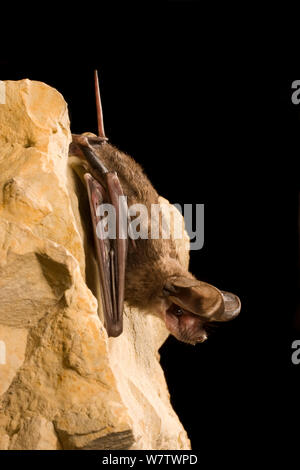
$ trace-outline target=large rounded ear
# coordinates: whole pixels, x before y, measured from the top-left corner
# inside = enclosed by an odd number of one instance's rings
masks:
[[[229,321],[233,319],[240,313],[241,307],[241,302],[238,296],[229,292],[221,291],[223,297],[225,309],[223,314],[222,317],[221,321]]]
[[[178,288],[181,287],[187,288],[190,287],[194,287],[198,286],[199,282],[198,280],[191,277],[181,276],[171,277],[170,279],[165,285],[164,290],[169,293],[173,293],[177,292]]]
[[[177,305],[186,310],[192,313],[200,316],[206,321],[227,321],[232,319],[237,316],[240,310],[240,300],[235,296],[227,292],[223,293],[218,289],[210,284],[187,277],[182,276],[171,280],[165,286],[165,290],[168,294],[168,298]]]

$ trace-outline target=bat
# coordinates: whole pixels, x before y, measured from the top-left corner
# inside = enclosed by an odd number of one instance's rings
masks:
[[[222,322],[231,320],[239,314],[241,307],[240,300],[236,295],[222,291],[207,283],[196,279],[180,262],[174,240],[161,237],[152,239],[149,223],[150,217],[141,217],[141,224],[149,237],[134,239],[131,235],[129,218],[127,208],[135,204],[142,204],[149,216],[153,205],[158,203],[159,196],[139,164],[132,158],[109,143],[104,131],[103,116],[97,71],[94,72],[98,133],[72,134],[72,141],[69,154],[80,158],[87,190],[93,228],[96,256],[101,285],[101,294],[104,317],[104,323],[108,336],[117,337],[123,332],[123,311],[124,301],[131,306],[156,315],[163,319],[169,332],[179,340],[191,344],[201,343],[207,339],[206,327],[212,322]],[[103,217],[101,210],[108,204],[114,208],[116,226],[115,237],[108,236],[101,224]],[[127,206],[118,202],[126,200]]]

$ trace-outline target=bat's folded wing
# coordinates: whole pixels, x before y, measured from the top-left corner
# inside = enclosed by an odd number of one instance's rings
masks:
[[[123,331],[123,312],[126,264],[128,239],[127,238],[127,214],[125,214],[126,208],[123,202],[123,192],[117,174],[113,172],[108,172],[105,176],[105,188],[89,173],[85,173],[94,234],[96,253],[99,270],[101,285],[102,302],[104,317],[104,321],[108,336],[118,337]],[[110,222],[117,223],[113,231],[107,230],[102,223],[100,207],[104,202],[110,203],[113,208],[115,216]]]

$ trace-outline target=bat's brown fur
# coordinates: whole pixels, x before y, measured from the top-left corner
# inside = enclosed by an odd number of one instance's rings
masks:
[[[194,280],[196,279],[181,266],[177,253],[174,240],[170,239],[151,239],[150,234],[147,240],[140,239],[136,240],[135,247],[129,242],[129,251],[126,272],[125,300],[131,305],[145,310],[148,309],[152,310],[158,298],[162,296],[163,289],[166,283],[177,277],[185,276]],[[119,150],[110,144],[107,143],[103,145],[94,147],[101,160],[110,171],[116,171],[123,189],[124,193],[127,197],[128,207],[136,203],[140,203],[146,206],[150,217],[151,205],[158,204],[158,194],[143,171],[142,167],[129,156]]]
[[[212,286],[197,280],[191,273],[184,268],[180,262],[173,239],[152,239],[150,235],[147,239],[137,239],[134,245],[129,242],[128,260],[126,269],[125,300],[130,305],[161,316],[172,334],[182,341],[190,343],[201,342],[207,338],[203,327],[209,321],[223,321],[224,304],[221,292]],[[109,171],[116,171],[127,199],[128,206],[139,203],[147,207],[150,222],[151,204],[158,204],[158,194],[143,171],[140,165],[127,155],[108,143],[104,143],[100,145],[93,145],[93,149],[99,160],[106,166]],[[73,144],[73,153],[76,153],[76,144]],[[102,180],[98,173],[95,178]]]

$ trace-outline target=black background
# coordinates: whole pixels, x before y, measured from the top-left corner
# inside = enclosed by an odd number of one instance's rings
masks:
[[[250,45],[238,47],[239,37],[228,43],[226,33],[214,43],[210,33],[202,34],[203,19],[200,4],[191,2],[169,2],[156,9],[149,6],[120,9],[117,22],[113,9],[95,15],[83,12],[75,25],[68,25],[70,31],[67,42],[46,51],[29,41],[25,48],[0,59],[2,80],[27,78],[43,81],[59,90],[69,104],[72,132],[96,131],[96,121],[93,82],[93,68],[99,69],[105,128],[110,141],[140,162],[159,193],[174,203],[205,203],[205,241],[203,250],[191,252],[191,270],[198,278],[240,295],[243,310],[235,321],[219,327],[204,344],[194,347],[182,344],[170,337],[160,351],[173,405],[189,435],[194,449],[213,460],[218,456],[230,461],[241,446],[253,455],[271,439],[272,446],[279,441],[279,450],[283,434],[292,435],[291,425],[297,421],[296,380],[300,367],[291,364],[291,341],[300,338],[297,316],[298,268],[298,163],[300,147],[300,108],[291,103],[291,84],[299,75],[287,79],[268,69],[262,56]],[[59,32],[65,26],[57,20],[56,26]],[[42,27],[35,37],[42,41]]]

